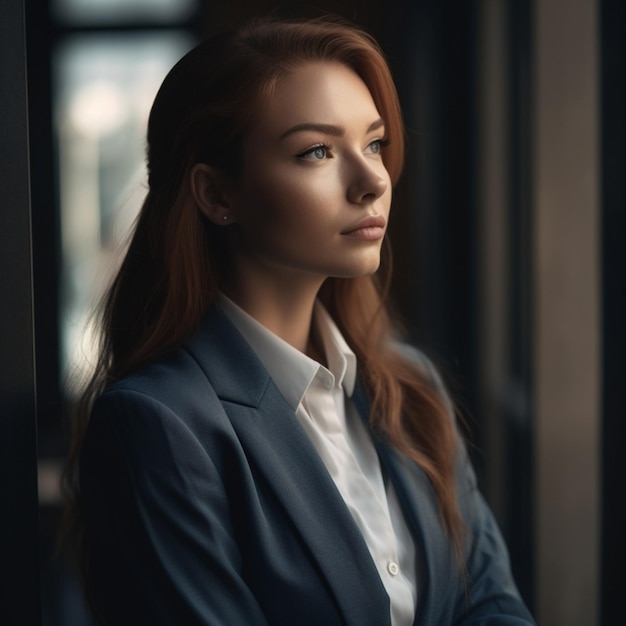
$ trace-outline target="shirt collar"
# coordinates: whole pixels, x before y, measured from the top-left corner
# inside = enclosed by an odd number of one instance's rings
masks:
[[[329,370],[333,374],[338,385],[342,385],[348,397],[353,394],[356,377],[356,356],[347,343],[334,321],[320,302],[316,300],[314,315],[314,319],[323,344]]]
[[[294,410],[298,407],[311,383],[323,366],[295,348],[265,327],[221,292],[217,300],[218,305],[231,321],[254,350],[282,394]],[[333,375],[336,385],[341,385],[346,393],[351,396],[354,390],[356,375],[356,358],[331,317],[321,303],[316,302],[314,313],[314,322],[321,338],[331,374]]]

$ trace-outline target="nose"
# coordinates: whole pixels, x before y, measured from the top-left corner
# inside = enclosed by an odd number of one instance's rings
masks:
[[[348,198],[351,203],[359,204],[368,203],[380,197],[386,192],[388,184],[388,179],[368,163],[361,163],[355,166],[351,174],[351,178],[348,186],[347,193]],[[377,168],[384,167],[382,164],[377,164]]]

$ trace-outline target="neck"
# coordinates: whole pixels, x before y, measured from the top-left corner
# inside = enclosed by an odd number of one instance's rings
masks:
[[[318,343],[311,332],[312,315],[316,297],[324,279],[320,277],[304,277],[288,271],[278,277],[274,271],[270,278],[258,267],[238,273],[230,286],[224,289],[227,296],[250,315],[278,336],[300,351],[316,358]]]

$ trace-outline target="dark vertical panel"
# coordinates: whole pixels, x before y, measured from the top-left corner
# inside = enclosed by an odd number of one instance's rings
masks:
[[[399,88],[404,102],[409,144],[407,172],[413,204],[410,224],[413,246],[410,270],[414,276],[411,291],[405,298],[413,333],[418,342],[442,356],[455,380],[462,381],[461,399],[471,407],[475,406],[475,325],[475,229],[476,225],[474,153],[475,112],[474,81],[476,49],[474,44],[475,2],[467,2],[419,0],[411,5],[405,22],[406,70]]]
[[[39,594],[38,545],[36,419],[33,341],[28,146],[24,17],[22,0],[4,0],[0,5],[0,190],[2,200],[0,219],[0,475],[2,479],[2,513],[0,517],[0,621],[9,626],[39,624]]]
[[[59,340],[60,233],[56,165],[53,141],[51,69],[53,32],[49,17],[49,0],[29,0],[26,4],[26,24],[29,108],[31,194],[35,335],[37,350],[36,368],[39,441],[39,453],[41,457],[61,456],[65,449],[60,426],[61,406]]]
[[[624,496],[624,482],[626,478],[626,413],[624,397],[626,385],[626,174],[626,6],[622,0],[604,0],[601,4],[601,55],[602,229],[603,384],[602,519],[602,553],[601,592],[602,624],[611,626],[622,623],[624,618],[623,593],[626,583],[624,564],[626,560],[626,502]]]
[[[509,130],[510,150],[509,244],[511,253],[509,272],[509,374],[511,387],[508,391],[509,402],[506,407],[507,465],[507,527],[505,531],[516,581],[525,600],[532,610],[534,606],[533,589],[533,464],[532,383],[532,287],[532,263],[531,182],[532,122],[530,110],[532,99],[531,53],[532,37],[531,3],[521,0],[509,0],[507,41],[509,42],[510,62],[508,77]]]

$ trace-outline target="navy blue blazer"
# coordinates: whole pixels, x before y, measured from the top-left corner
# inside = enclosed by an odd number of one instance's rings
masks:
[[[91,553],[92,578],[103,616],[110,625],[253,626],[267,624],[282,626],[382,626],[390,624],[389,600],[366,545],[336,487],[293,412],[246,341],[223,314],[214,309],[189,341],[162,359],[117,382],[98,399],[91,416],[80,461],[80,481]],[[520,625],[533,623],[514,586],[502,537],[476,486],[474,474],[463,452],[460,456],[458,478],[459,506],[469,530],[466,553],[468,574],[467,592],[440,522],[436,498],[428,478],[418,466],[381,441],[375,440],[383,471],[393,483],[422,555],[420,589],[415,625]],[[368,407],[363,393],[356,391],[356,402],[365,417]]]

